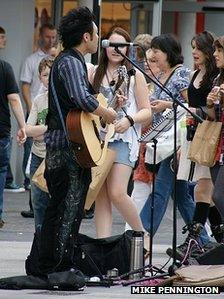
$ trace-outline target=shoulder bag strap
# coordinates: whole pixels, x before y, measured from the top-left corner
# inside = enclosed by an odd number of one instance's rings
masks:
[[[173,69],[169,76],[166,80],[164,84],[165,87],[175,72],[178,68],[182,67],[182,65],[179,65]]]
[[[173,75],[178,68],[182,67],[182,65],[179,65],[173,69],[169,76],[166,80],[163,85],[163,87],[167,87],[166,86]],[[162,91],[162,90],[161,88],[158,96],[159,97]]]

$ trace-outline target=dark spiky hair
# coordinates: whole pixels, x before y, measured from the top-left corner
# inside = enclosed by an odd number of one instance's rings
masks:
[[[84,33],[88,33],[93,34],[93,25],[94,17],[91,11],[86,7],[78,7],[80,8],[70,10],[61,20],[59,27],[59,33],[60,39],[64,48],[67,49],[72,48],[81,44],[83,36]]]

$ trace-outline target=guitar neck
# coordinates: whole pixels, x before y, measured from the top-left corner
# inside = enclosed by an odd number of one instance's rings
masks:
[[[116,90],[112,99],[109,103],[108,107],[109,109],[109,107],[115,109],[113,110],[117,110],[116,106],[117,104],[117,95]],[[125,96],[126,92],[127,94],[126,89],[126,85],[127,85],[125,81],[123,81],[120,86],[117,90],[121,90]]]

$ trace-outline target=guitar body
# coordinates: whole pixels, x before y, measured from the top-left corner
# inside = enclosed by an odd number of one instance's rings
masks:
[[[71,141],[72,149],[74,150],[77,162],[80,166],[84,168],[88,168],[100,165],[104,162],[106,154],[108,141],[114,134],[114,124],[106,125],[106,134],[104,142],[100,136],[101,127],[100,118],[94,114],[82,111],[78,111],[74,109],[69,111],[66,120],[66,125],[70,141]],[[103,107],[107,107],[107,101],[103,95],[99,93],[97,99]]]

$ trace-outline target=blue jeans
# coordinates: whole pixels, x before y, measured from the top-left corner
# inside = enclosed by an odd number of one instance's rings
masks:
[[[35,228],[36,230],[40,228],[43,222],[44,215],[49,202],[49,194],[43,191],[34,184],[31,179],[31,199],[34,213]],[[32,153],[30,169],[30,176],[32,179],[32,177],[39,166],[43,160],[43,158],[39,157]]]
[[[153,228],[153,235],[155,234],[161,222],[167,208],[169,198],[172,196],[173,198],[174,184],[174,174],[170,167],[170,162],[173,158],[172,156],[162,161],[155,181],[154,207]],[[181,180],[177,180],[176,191],[177,203],[177,207],[185,223],[188,224],[192,222],[193,217],[195,209],[195,203],[192,197],[189,193],[189,189],[188,182]],[[151,216],[151,200],[152,194],[150,194],[140,214],[141,219],[143,226],[146,231],[150,232]],[[201,243],[205,244],[209,241],[209,237],[204,229],[200,237]]]
[[[5,184],[7,173],[8,164],[10,159],[10,137],[2,137],[4,138],[0,138],[0,219],[2,219],[3,207],[3,195]]]

